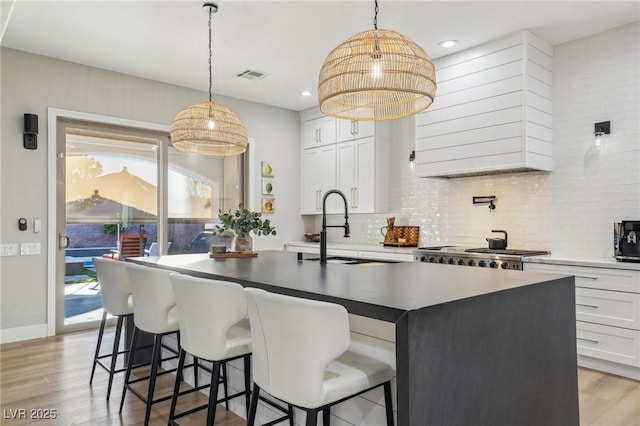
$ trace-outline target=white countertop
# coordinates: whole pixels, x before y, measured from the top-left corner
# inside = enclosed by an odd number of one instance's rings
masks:
[[[550,254],[552,255],[524,257],[522,262],[529,263],[550,264],[563,265],[578,266],[632,270],[640,271],[640,263],[625,262],[617,261],[614,257],[607,258],[599,257],[587,258],[579,257],[561,256]]]

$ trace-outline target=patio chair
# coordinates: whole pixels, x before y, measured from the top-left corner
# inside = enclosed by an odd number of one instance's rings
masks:
[[[120,239],[119,250],[113,250],[112,253],[105,254],[102,256],[115,259],[123,260],[129,257],[138,257],[144,255],[144,249],[146,245],[147,237],[146,233],[141,236],[138,234],[121,234]]]

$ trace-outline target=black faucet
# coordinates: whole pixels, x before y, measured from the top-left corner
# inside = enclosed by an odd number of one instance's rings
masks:
[[[326,230],[329,227],[344,228],[344,238],[349,237],[350,229],[348,221],[348,213],[347,200],[345,194],[339,190],[333,189],[326,192],[322,200],[322,228],[320,234],[320,264],[327,264],[327,253]],[[345,225],[326,225],[326,198],[333,193],[338,194],[343,199],[345,210]]]

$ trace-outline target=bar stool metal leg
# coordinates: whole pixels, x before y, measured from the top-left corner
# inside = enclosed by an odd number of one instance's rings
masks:
[[[327,407],[323,409],[322,414],[323,422],[323,426],[330,426],[330,407]]]
[[[123,390],[119,409],[119,413],[122,413],[125,398],[127,390],[127,383],[129,383],[133,361],[135,356],[135,352],[137,341],[138,330],[137,327],[134,327],[133,333],[130,350],[129,355],[128,353],[127,367],[125,375]]]
[[[111,361],[109,375],[109,379],[107,393],[107,400],[109,400],[113,382],[113,378],[116,371],[116,365],[119,348],[120,341],[123,324],[123,316],[118,316],[115,332],[113,348],[111,356]]]
[[[260,390],[259,386],[254,383],[254,384],[251,396],[251,400],[250,409],[248,413],[247,420],[247,426],[254,426],[258,403]]]
[[[317,426],[317,410],[308,410],[306,413],[306,426]]]
[[[185,361],[186,353],[182,348],[180,351],[178,366],[176,373],[176,377],[174,387],[168,425],[172,425],[175,414],[180,385],[182,381],[183,370]]]
[[[250,409],[251,399],[251,394],[250,390],[251,388],[251,368],[250,355],[246,354],[243,358],[244,364],[244,374],[245,396],[246,411],[247,417]]]
[[[151,371],[149,379],[149,385],[146,404],[145,419],[144,425],[147,426],[149,422],[153,400],[153,396],[154,392],[157,375],[158,367],[160,363],[161,359],[161,345],[162,335],[155,335],[154,338],[154,345],[152,359]]]
[[[106,324],[107,312],[103,310],[102,320],[101,320],[98,337],[92,368],[90,380],[90,384],[92,384],[95,372],[96,366],[98,362],[99,355],[102,341],[105,327]]]
[[[207,418],[207,426],[213,426],[215,418],[217,402],[218,398],[217,399],[220,378],[221,367],[225,364],[216,360],[213,365],[209,395],[208,411]],[[225,388],[226,386],[226,379],[225,381]]]
[[[391,382],[389,381],[384,384],[385,406],[386,410],[387,426],[394,426],[393,407],[392,403]]]

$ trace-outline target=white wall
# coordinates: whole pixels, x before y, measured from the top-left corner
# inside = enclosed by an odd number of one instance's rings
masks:
[[[0,330],[11,335],[10,330],[42,330],[47,318],[47,169],[47,108],[51,107],[168,125],[178,111],[186,106],[206,99],[207,93],[8,49],[2,47],[0,75],[1,107],[0,181],[1,185],[0,204],[1,212],[0,243],[40,242],[42,247],[41,255],[6,257],[0,258]],[[250,137],[255,140],[255,158],[258,168],[261,160],[275,161],[277,165],[278,198],[277,211],[271,218],[278,231],[278,236],[256,238],[256,249],[274,248],[281,249],[284,241],[298,239],[302,232],[302,220],[299,215],[299,118],[296,112],[215,95],[214,100],[230,108],[243,119]],[[38,150],[22,149],[23,113],[33,113],[39,116]],[[17,231],[17,220],[21,217],[42,219],[43,228],[40,234]],[[256,183],[256,194],[260,191],[260,179]]]
[[[421,229],[420,245],[434,245],[448,243],[479,247],[486,246],[485,237],[490,236],[492,229],[506,229],[509,233],[509,246],[513,248],[548,249],[554,254],[596,257],[609,257],[613,255],[613,222],[625,219],[640,219],[640,22],[554,47],[553,142],[554,171],[444,180],[415,178],[410,171],[408,157],[414,146],[413,118],[396,121],[391,146],[391,208],[388,214],[351,216],[352,236],[348,242],[376,244],[383,239],[378,230],[386,224],[385,217],[396,216],[396,225],[419,225]],[[594,122],[611,121],[612,131],[600,148],[594,146]],[[490,212],[486,205],[474,206],[471,201],[474,195],[497,195],[497,209]],[[329,231],[329,241],[346,242],[337,232]],[[320,222],[316,218],[315,227],[319,230]]]

